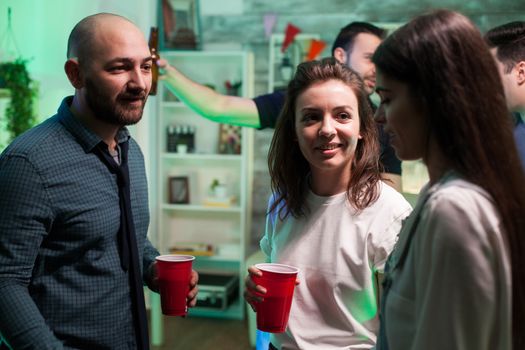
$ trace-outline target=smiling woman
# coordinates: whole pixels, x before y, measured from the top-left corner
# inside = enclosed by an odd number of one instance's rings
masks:
[[[309,87],[297,98],[295,125],[299,147],[303,155],[310,165],[312,188],[316,194],[326,196],[344,192],[350,180],[350,169],[359,139],[361,140],[358,103],[354,92],[344,83],[338,80],[329,80]]]
[[[378,290],[377,282],[387,256],[392,248],[402,220],[412,209],[400,194],[380,181],[377,129],[373,121],[363,82],[355,72],[331,59],[301,63],[287,90],[286,102],[275,131],[268,155],[273,194],[268,205],[268,216],[265,234],[260,243],[268,261],[299,267],[300,284],[296,287],[286,333],[272,334],[271,342],[277,349],[336,348],[352,347],[366,349],[374,347],[378,328],[377,307]],[[258,302],[265,291],[248,277],[246,283],[246,300],[253,305]],[[251,266],[249,270],[252,275],[260,275],[260,270]]]

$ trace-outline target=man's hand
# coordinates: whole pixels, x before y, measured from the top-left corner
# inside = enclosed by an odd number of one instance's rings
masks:
[[[190,284],[190,288],[189,292],[187,296],[187,303],[188,307],[193,307],[196,305],[197,299],[196,297],[198,293],[198,285],[197,287],[198,279],[198,273],[194,270],[191,271]]]
[[[196,297],[198,293],[198,288],[197,284],[198,282],[198,273],[194,270],[192,270],[191,273],[189,285],[190,289],[187,298],[187,303],[188,307],[194,307],[197,303]],[[157,262],[155,260],[150,266],[148,272],[149,280],[149,284],[147,280],[147,283],[149,288],[153,291],[159,293],[159,282],[157,266]]]

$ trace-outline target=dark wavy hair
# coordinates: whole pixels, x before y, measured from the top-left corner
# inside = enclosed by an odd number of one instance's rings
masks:
[[[510,73],[511,71],[518,62],[525,60],[525,21],[516,21],[504,24],[491,29],[485,35],[485,39],[490,47],[497,47],[497,58],[505,65],[505,73]]]
[[[348,170],[352,175],[347,187],[347,197],[352,206],[359,210],[366,208],[378,198],[378,183],[380,179],[379,148],[377,129],[372,117],[372,113],[361,78],[351,69],[342,65],[332,58],[327,58],[320,61],[313,61],[301,63],[297,68],[296,72],[288,87],[284,106],[279,117],[271,143],[268,158],[268,162],[272,188],[275,199],[268,212],[278,210],[280,218],[284,218],[290,213],[295,217],[304,216],[307,212],[305,200],[308,186],[307,181],[310,170],[309,164],[301,152],[296,136],[295,121],[295,107],[298,96],[314,84],[331,80],[341,81],[352,89],[356,96],[358,103],[361,138],[358,142],[352,164]]]
[[[525,349],[525,334],[523,330],[525,319],[525,180],[512,131],[512,121],[506,106],[502,84],[493,58],[480,32],[466,17],[453,11],[438,10],[418,17],[393,33],[380,45],[373,57],[373,61],[381,74],[407,84],[414,97],[421,102],[425,109],[429,130],[453,168],[468,180],[478,185],[490,193],[501,217],[510,250],[512,274],[513,349]]]
[[[370,23],[364,22],[352,22],[347,25],[341,29],[333,43],[331,53],[334,54],[335,49],[339,47],[349,54],[352,52],[354,41],[358,34],[365,33],[371,34],[376,36],[382,40],[386,37],[386,30],[378,27]]]

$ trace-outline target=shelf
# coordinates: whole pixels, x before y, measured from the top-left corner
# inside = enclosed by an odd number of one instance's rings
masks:
[[[219,259],[201,259],[201,257],[196,257],[196,260],[194,261],[193,268],[200,273],[223,273],[236,274],[244,276],[246,271],[243,267],[243,262],[240,260],[232,260],[231,258]],[[244,281],[238,281],[241,283]],[[242,271],[239,269],[242,268]]]
[[[281,49],[285,36],[285,34],[275,33],[270,36],[269,44],[268,75],[268,92],[273,92],[277,90],[284,89],[288,86],[288,82],[283,80],[280,73],[280,69],[282,60],[285,56],[288,58],[293,69],[295,72],[296,66],[305,60],[305,52],[302,50],[306,50],[312,39],[320,40],[319,34],[307,33],[301,33],[296,36],[293,42],[287,49],[286,53],[282,53]]]
[[[252,183],[253,155],[253,129],[249,128],[234,129],[240,133],[240,154],[218,154],[219,144],[224,131],[221,125],[199,115],[194,109],[173,97],[164,84],[160,84],[157,102],[156,141],[157,148],[155,170],[156,203],[155,207],[157,220],[153,229],[157,234],[158,247],[164,252],[169,252],[170,248],[186,242],[200,242],[214,246],[214,256],[197,255],[192,267],[198,272],[223,273],[245,276],[246,272],[244,261],[247,247],[249,243]],[[225,82],[242,82],[239,95],[247,98],[253,96],[253,54],[241,51],[172,51],[159,54],[193,81],[215,87],[218,93],[226,93]],[[203,307],[190,309],[189,316],[240,319],[245,317],[245,307],[242,291],[244,287],[244,280],[240,278],[235,287],[240,291],[239,296],[230,306],[223,310]],[[168,152],[168,129],[172,126],[189,126],[195,130],[193,148],[188,148],[200,153],[184,153]],[[186,177],[188,181],[189,204],[168,204],[170,191],[170,179],[177,176]],[[210,185],[217,180],[227,187],[227,195],[236,198],[229,201],[210,200]],[[232,204],[228,207],[204,205],[204,203]]]
[[[165,203],[161,205],[161,210],[184,211],[210,212],[220,212],[229,213],[227,212],[236,213],[240,213],[242,209],[238,206],[226,207],[218,207],[198,205],[178,204],[167,204]]]
[[[163,50],[158,54],[163,58],[167,59],[169,58],[182,59],[187,58],[193,61],[198,60],[202,60],[208,63],[213,60],[224,58],[231,60],[237,60],[244,55],[245,55],[245,51],[231,51],[209,50],[203,50],[199,51],[191,50]]]
[[[183,154],[174,152],[162,152],[161,157],[165,159],[180,160],[195,160],[218,161],[241,161],[242,159],[241,155],[235,154],[207,154],[191,153],[187,153]]]
[[[169,108],[187,108],[187,104],[186,106],[183,102],[177,101],[170,101],[168,102],[162,102],[162,107]]]
[[[234,263],[238,263],[240,259],[240,256],[222,255],[212,255],[210,256],[196,256],[196,259],[203,262],[208,261],[216,261]]]

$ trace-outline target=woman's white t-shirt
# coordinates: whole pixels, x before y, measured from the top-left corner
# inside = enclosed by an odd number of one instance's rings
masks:
[[[307,198],[309,211],[306,217],[294,218],[290,215],[282,222],[274,212],[268,215],[265,234],[260,243],[262,249],[271,262],[293,265],[300,269],[300,284],[296,287],[286,333],[272,335],[271,342],[280,349],[369,349],[374,346],[378,329],[378,310],[376,298],[375,272],[382,272],[387,257],[394,245],[403,220],[410,214],[412,208],[403,196],[387,185],[381,183],[379,199],[370,206],[358,212],[349,204],[345,193],[329,197],[320,197],[309,191]]]

